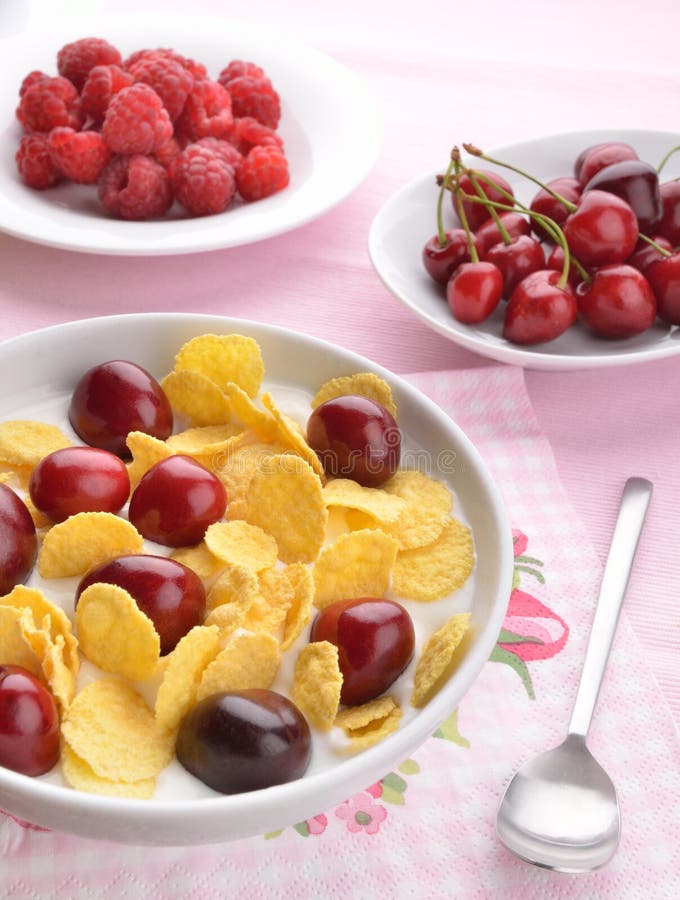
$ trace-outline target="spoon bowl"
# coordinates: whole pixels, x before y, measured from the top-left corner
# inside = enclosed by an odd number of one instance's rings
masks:
[[[567,873],[585,872],[604,866],[616,852],[620,833],[620,813],[616,790],[609,776],[588,750],[586,739],[615,632],[639,539],[652,492],[651,482],[641,478],[630,478],[626,482],[604,572],[580,682],[566,739],[561,745],[540,755],[522,766],[509,783],[498,809],[496,827],[501,842],[522,859],[540,866]]]

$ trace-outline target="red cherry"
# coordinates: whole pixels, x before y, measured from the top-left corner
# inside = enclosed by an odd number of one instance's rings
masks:
[[[310,635],[310,641],[328,641],[338,647],[339,665],[343,678],[341,701],[349,705],[361,704],[378,696],[388,689],[404,670],[413,656],[415,641],[413,622],[404,607],[394,601],[374,598],[357,598],[334,602],[320,612],[313,623]]]
[[[533,238],[527,235],[520,235],[512,240],[509,244],[502,242],[492,245],[484,254],[484,260],[493,264],[500,270],[503,278],[503,296],[509,297],[517,284],[530,273],[545,267],[545,256],[541,244]]]
[[[173,418],[169,402],[158,382],[144,369],[130,362],[115,360],[94,367],[85,373],[78,383],[72,397],[69,409],[69,419],[78,436],[87,444],[107,450],[121,457],[130,456],[126,443],[126,438],[130,431],[142,431],[164,441],[172,432]]]
[[[647,279],[636,269],[626,264],[603,266],[596,270],[590,283],[582,282],[577,291],[579,313],[586,324],[600,336],[613,338],[626,338],[643,332],[653,324],[656,313],[656,301],[651,287]]]
[[[663,236],[669,240],[673,247],[680,245],[680,181],[669,181],[661,184],[659,188],[662,202],[662,217],[657,230]]]
[[[555,245],[549,253],[546,262],[547,269],[552,269],[560,273],[563,271],[564,263],[564,251],[560,245]],[[570,261],[568,275],[568,282],[575,289],[583,279],[581,274],[576,266]]]
[[[307,440],[319,457],[326,473],[334,477],[350,478],[365,486],[376,487],[388,480],[398,469],[401,456],[401,433],[394,418],[381,404],[362,396],[344,395],[327,401],[316,408],[308,420],[307,429]]]
[[[637,152],[631,145],[624,142],[609,141],[597,144],[587,148],[577,157],[574,168],[574,173],[583,187],[601,168],[626,160],[634,160],[639,159]]]
[[[633,210],[627,203],[615,195],[604,191],[592,190],[583,193],[578,202],[576,211],[569,215],[564,225],[563,231],[570,250],[585,267],[605,265],[625,261],[633,251],[639,236],[637,219]]]
[[[653,166],[641,160],[625,160],[605,167],[596,172],[584,186],[583,192],[596,189],[613,193],[629,204],[637,217],[639,229],[647,234],[659,224],[662,214],[662,202],[657,171]]]
[[[638,242],[634,251],[626,261],[627,264],[632,266],[645,274],[647,269],[651,263],[666,258],[656,247],[641,239]],[[670,251],[673,249],[670,240],[660,235],[656,235],[653,239],[656,244],[665,250]]]
[[[545,188],[541,188],[535,195],[530,204],[531,211],[548,217],[561,226],[566,220],[570,211],[566,205],[558,200]],[[571,203],[577,203],[581,193],[581,185],[577,179],[567,176],[562,176],[547,182],[547,187],[551,188],[562,197]],[[537,220],[532,219],[531,226],[532,230],[542,240],[546,239],[552,242],[553,238]]]
[[[490,217],[476,232],[477,249],[481,258],[488,248],[502,240],[503,236],[494,219]],[[531,234],[531,227],[527,218],[523,214],[512,212],[503,212],[499,217],[505,229],[511,238]]]
[[[216,476],[189,456],[175,455],[159,461],[145,473],[131,497],[129,508],[129,520],[145,538],[172,547],[188,546],[199,543],[210,525],[222,518],[226,509],[227,498],[224,487]]]
[[[476,179],[485,197],[493,202],[508,204],[507,194],[514,196],[512,187],[503,176],[494,170],[478,169],[474,174],[481,173],[505,191],[506,195],[480,178]],[[471,230],[476,231],[490,216],[488,208],[480,203],[462,198],[462,205]],[[477,192],[468,175],[465,174],[461,176],[459,184],[462,192],[477,198]],[[458,213],[456,194],[454,192],[452,199],[454,210]]]
[[[88,572],[80,581],[75,596],[76,606],[81,593],[92,584],[102,582],[120,586],[133,597],[141,611],[151,619],[161,639],[161,655],[170,652],[184,635],[193,627],[202,623],[205,614],[206,596],[203,582],[193,570],[170,558],[150,555],[129,555],[115,558]]]
[[[555,339],[570,327],[577,318],[577,304],[573,290],[567,281],[566,287],[559,287],[560,273],[553,270],[540,270],[529,275],[515,288],[506,307],[503,331],[503,337],[514,343],[525,345],[532,345]]]
[[[37,556],[38,544],[34,522],[26,506],[18,495],[6,485],[0,483],[0,596],[9,593],[17,584],[25,582],[32,570]]]
[[[657,303],[657,316],[669,324],[680,325],[680,253],[676,253],[671,256],[653,263],[649,265],[645,272],[647,278],[655,295]]]
[[[454,273],[447,285],[446,291],[447,301],[454,316],[458,321],[467,324],[475,324],[483,321],[491,315],[497,306],[503,293],[503,277],[500,269],[491,262],[480,261],[461,264]]]
[[[117,456],[99,448],[74,446],[58,450],[45,457],[33,471],[29,484],[29,492],[34,505],[55,522],[60,522],[72,515],[81,512],[118,512],[128,500],[130,485],[126,464]]]
[[[422,255],[424,267],[432,279],[441,284],[445,285],[453,272],[461,263],[470,261],[470,250],[467,236],[464,229],[454,229],[446,232],[446,243],[442,245],[437,234],[431,237],[424,246]],[[476,246],[476,237],[471,234],[471,239]]]
[[[54,698],[46,686],[27,670],[18,665],[0,665],[0,765],[29,776],[38,776],[50,771],[58,762],[60,754],[60,733],[58,712]]]

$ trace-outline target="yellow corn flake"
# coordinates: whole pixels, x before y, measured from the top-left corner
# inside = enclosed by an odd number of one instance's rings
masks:
[[[247,612],[244,608],[235,604],[225,603],[212,610],[206,617],[204,621],[204,626],[216,626],[219,631],[221,639],[229,638],[237,629],[242,627],[243,622]]]
[[[417,663],[414,675],[414,685],[411,698],[412,705],[418,708],[423,707],[440,686],[448,672],[452,669],[457,657],[456,651],[461,647],[461,643],[469,628],[471,613],[461,613],[453,616],[439,629],[428,640]]]
[[[306,565],[295,563],[286,567],[284,573],[292,588],[293,595],[286,612],[283,637],[281,641],[281,648],[284,652],[289,649],[305,629],[311,618],[314,593],[314,583],[311,571]]]
[[[190,340],[181,347],[175,358],[175,371],[188,370],[201,373],[222,388],[229,382],[236,383],[249,397],[256,397],[264,375],[264,365],[260,348],[253,338],[237,334],[218,335],[212,334],[204,334]]]
[[[32,611],[35,621],[43,623],[52,641],[56,641],[59,636],[63,638],[65,662],[76,675],[79,668],[78,644],[74,635],[71,621],[62,608],[50,600],[38,589],[19,584],[15,586],[10,593],[0,598],[0,604],[20,608],[28,608]]]
[[[258,633],[267,633],[279,638],[290,607],[294,599],[294,587],[286,570],[272,568],[260,573],[258,577],[258,595],[250,605],[243,619],[241,628]]]
[[[324,469],[317,454],[309,445],[298,423],[278,409],[271,395],[264,393],[262,399],[263,405],[270,411],[277,424],[277,440],[295,454],[305,460],[319,477],[325,480]]]
[[[365,529],[341,535],[334,543],[323,548],[313,568],[313,575],[315,586],[315,604],[320,610],[340,599],[364,597],[382,597],[389,587],[390,577],[397,554],[397,541],[382,531]]]
[[[244,521],[238,521],[218,522],[209,526],[204,537],[205,543],[211,553],[227,565],[242,566],[255,572],[261,571],[274,565],[277,559],[278,551],[276,540],[261,528]]]
[[[198,687],[204,670],[216,657],[220,649],[220,630],[214,626],[194,626],[178,643],[167,657],[162,680],[157,693],[155,705],[155,714],[157,722],[168,730],[175,730],[184,716],[195,703]]]
[[[397,411],[390,386],[381,378],[373,373],[357,373],[357,374],[333,378],[323,384],[312,401],[311,407],[315,408],[328,400],[347,395],[356,395],[366,397],[377,402],[390,412],[393,418],[397,419]]]
[[[0,423],[0,460],[8,465],[34,468],[46,456],[56,450],[71,446],[72,442],[57,426],[41,422],[26,420],[13,420]]]
[[[255,571],[251,568],[240,565],[231,565],[224,569],[207,593],[206,609],[208,613],[224,605],[235,607],[245,613],[255,599],[260,597],[258,579]]]
[[[406,505],[398,521],[386,529],[397,539],[400,549],[411,549],[432,543],[439,537],[451,512],[452,502],[452,495],[446,485],[417,470],[400,470],[382,486],[386,493],[402,498]]]
[[[224,394],[229,402],[232,414],[246,428],[251,431],[259,441],[270,442],[276,440],[278,432],[277,422],[271,414],[255,405],[249,395],[236,383],[228,383],[223,388]]]
[[[323,498],[321,482],[310,466],[301,458],[286,454],[280,454],[271,458],[266,465],[256,470],[251,479],[243,505],[244,518],[273,536],[279,548],[279,558],[286,563],[314,561],[323,543],[328,514]]]
[[[338,714],[334,724],[343,730],[349,741],[348,750],[355,751],[362,750],[379,742],[398,728],[402,715],[402,710],[392,696],[386,696],[377,698],[361,705],[342,709]]]
[[[201,543],[192,547],[180,548],[174,550],[170,555],[171,558],[193,570],[202,580],[206,581],[212,579],[224,569],[224,563],[212,554],[205,543]]]
[[[64,742],[61,749],[61,767],[63,776],[70,786],[78,790],[99,795],[139,799],[149,799],[153,797],[156,787],[156,781],[155,777],[140,780],[132,782],[116,781],[98,776],[87,762],[78,756],[73,750],[68,743]]]
[[[365,487],[350,479],[337,478],[330,481],[324,487],[324,501],[328,507],[340,507],[358,511],[370,517],[368,521],[372,521],[384,525],[396,523],[406,506],[406,502],[401,498],[377,488]]]
[[[278,642],[271,635],[242,633],[233,637],[222,650],[205,669],[200,681],[196,697],[196,703],[216,692],[251,689],[269,689],[272,685],[280,664],[280,651]]]
[[[117,585],[97,582],[86,588],[80,596],[76,609],[75,618],[80,650],[88,660],[105,671],[134,680],[143,680],[152,676],[160,655],[160,639],[150,619],[140,610],[132,596],[125,590]]]
[[[97,776],[114,781],[136,782],[155,777],[170,763],[174,752],[174,733],[160,726],[144,700],[128,682],[106,677],[92,682],[76,695],[62,722],[63,738],[77,755],[88,764]]]
[[[322,731],[329,731],[332,727],[338,712],[343,679],[339,666],[337,647],[330,642],[323,641],[308,643],[300,652],[295,663],[293,683],[291,691],[291,698],[305,716],[311,726]]]
[[[258,469],[267,467],[269,459],[278,454],[286,452],[286,448],[276,443],[268,443],[257,440],[249,442],[241,441],[238,446],[232,446],[229,453],[219,455],[212,470],[217,477],[221,480],[226,490],[228,501],[228,507],[227,512],[229,519],[243,519],[243,508],[251,478]]]
[[[400,551],[395,562],[392,577],[392,586],[395,593],[400,597],[423,602],[429,602],[443,598],[462,587],[472,571],[474,564],[474,549],[470,529],[454,518],[449,517],[440,536],[432,544],[410,550]]]
[[[22,499],[31,516],[36,529],[40,530],[50,528],[54,523],[54,521],[36,507],[32,499],[28,493]]]
[[[116,556],[143,553],[143,538],[131,523],[112,513],[104,512],[82,512],[74,515],[55,525],[45,534],[38,558],[38,572],[44,578],[61,578],[81,575],[98,565]]]
[[[63,636],[58,634],[54,641],[50,641],[46,646],[41,661],[43,673],[48,685],[60,708],[62,715],[72,702],[76,689],[76,679],[77,669],[75,672],[67,663]]]
[[[207,448],[220,447],[233,438],[241,434],[240,426],[234,423],[203,426],[190,428],[169,437],[165,443],[176,453],[190,455],[200,454]]]
[[[5,464],[0,458],[0,482],[10,487],[19,489],[27,492],[33,468],[32,466],[16,466]]]
[[[185,420],[191,426],[203,426],[223,424],[231,420],[231,405],[229,400],[218,386],[203,374],[186,370],[170,372],[162,381],[161,385],[170,403],[175,415]]]
[[[153,465],[173,455],[175,451],[165,442],[141,431],[134,431],[127,434],[126,443],[133,460],[126,466],[132,491],[137,486],[144,475]]]
[[[21,665],[37,677],[42,677],[42,668],[39,656],[34,649],[27,634],[27,623],[31,630],[35,629],[35,624],[32,620],[32,615],[28,609],[31,622],[27,622],[24,610],[9,606],[0,606],[0,659],[3,664]]]

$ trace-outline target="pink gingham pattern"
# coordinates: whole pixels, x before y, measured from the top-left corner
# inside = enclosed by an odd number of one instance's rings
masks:
[[[525,865],[502,847],[494,835],[494,814],[503,786],[522,761],[562,739],[578,681],[602,567],[561,486],[550,447],[533,414],[520,369],[495,367],[413,375],[409,379],[447,411],[476,443],[501,488],[517,533],[516,562],[531,560],[518,571],[516,612],[535,614],[523,631],[522,614],[506,618],[507,630],[555,641],[552,655],[518,651],[522,666],[489,661],[447,726],[380,782],[311,820],[277,833],[222,845],[190,848],[145,848],[102,843],[26,828],[7,817],[0,818],[0,895],[8,897],[194,898],[365,897],[556,898],[669,898],[680,895],[680,743],[668,709],[651,676],[637,640],[623,613],[588,744],[618,786],[624,828],[618,853],[605,869],[584,876],[566,876]],[[517,674],[528,672],[531,692]]]

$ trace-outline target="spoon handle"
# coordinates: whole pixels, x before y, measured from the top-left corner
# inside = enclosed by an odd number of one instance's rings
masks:
[[[582,673],[569,727],[569,734],[578,735],[585,739],[590,725],[617,625],[635,554],[652,493],[652,483],[645,479],[634,477],[626,482],[602,580]]]

